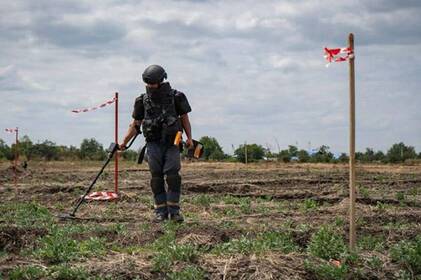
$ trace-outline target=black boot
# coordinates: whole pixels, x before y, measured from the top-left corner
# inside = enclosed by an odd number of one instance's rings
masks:
[[[173,221],[181,223],[184,221],[184,218],[180,212],[179,210],[177,213],[169,214],[169,217],[171,221]]]
[[[174,174],[172,175],[167,175],[166,181],[168,186],[167,201],[169,215],[171,220],[178,222],[182,222],[185,220],[184,219],[180,212],[180,204],[179,206],[181,187],[181,176],[178,174]]]
[[[155,209],[154,213],[153,222],[158,222],[156,223],[162,222],[168,219],[168,217],[167,206],[163,207],[160,207]]]
[[[153,192],[154,196],[155,206],[154,214],[155,213],[153,220],[155,222],[161,222],[168,219],[167,197],[167,195],[165,189],[165,183],[163,178],[161,177],[152,177],[151,182],[151,188]]]

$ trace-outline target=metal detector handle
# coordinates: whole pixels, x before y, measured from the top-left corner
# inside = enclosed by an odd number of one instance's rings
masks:
[[[130,148],[136,139],[138,135],[142,134],[142,132],[138,132],[132,139],[129,143],[130,144],[126,146],[125,149],[121,150],[124,151]]]

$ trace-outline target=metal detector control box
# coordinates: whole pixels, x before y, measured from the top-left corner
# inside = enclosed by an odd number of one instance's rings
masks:
[[[118,151],[118,144],[114,143],[111,143],[108,149],[107,150],[108,153],[113,154],[117,149]]]

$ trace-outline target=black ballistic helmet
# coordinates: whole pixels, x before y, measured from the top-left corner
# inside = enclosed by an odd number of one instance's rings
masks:
[[[158,65],[149,65],[144,71],[142,75],[142,77],[143,81],[147,84],[158,84],[162,82],[163,80],[167,78],[167,74],[164,69],[164,68]]]

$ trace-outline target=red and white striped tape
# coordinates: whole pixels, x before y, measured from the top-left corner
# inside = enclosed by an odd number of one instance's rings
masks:
[[[5,131],[11,133],[13,133],[17,131],[17,128],[6,128]]]
[[[106,107],[106,106],[111,104],[115,102],[116,98],[112,98],[114,99],[105,102],[97,106],[83,109],[75,109],[71,111],[74,113],[79,113],[92,111],[96,110],[100,108]]]
[[[113,200],[118,198],[118,194],[114,192],[111,192],[102,191],[98,192],[94,192],[90,194],[85,197],[85,200],[92,201],[100,201]]]
[[[346,61],[350,58],[352,58],[354,57],[354,53],[352,49],[348,47],[347,48],[343,48],[329,49],[325,47],[324,50],[325,54],[324,56],[328,62],[326,66],[329,66],[330,63],[335,62],[341,62]]]

